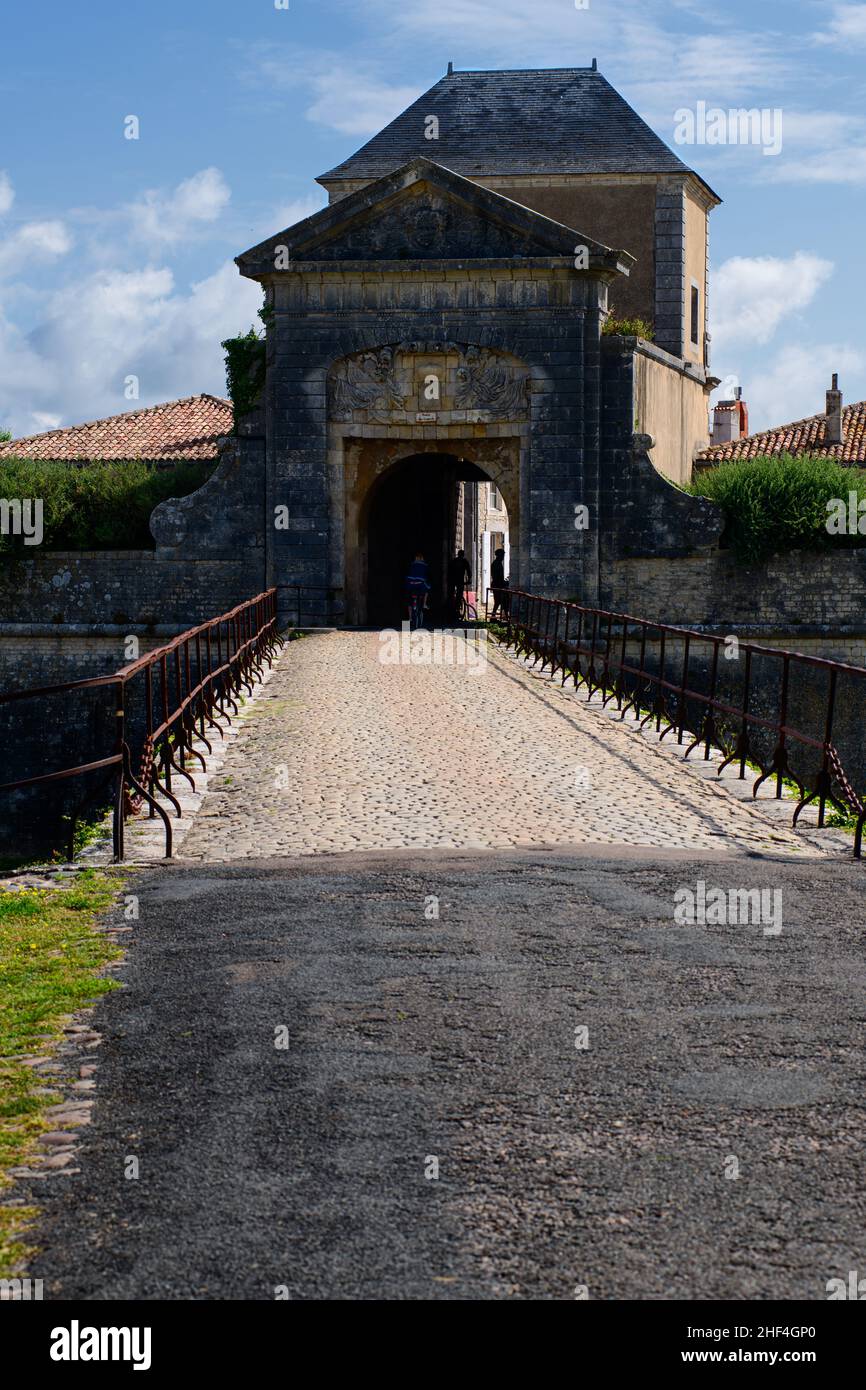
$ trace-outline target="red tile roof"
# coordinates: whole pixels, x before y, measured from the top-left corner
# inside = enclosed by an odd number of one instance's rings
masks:
[[[25,458],[74,462],[81,461],[140,460],[173,462],[216,459],[219,439],[231,432],[233,427],[231,401],[207,394],[193,396],[87,423],[54,430],[0,444],[0,458],[14,456]]]
[[[760,455],[811,453],[836,459],[843,463],[866,466],[866,400],[843,407],[843,444],[828,444],[824,442],[826,415],[820,414],[766,431],[746,436],[736,441],[709,446],[698,455],[697,461],[712,463],[754,458]]]

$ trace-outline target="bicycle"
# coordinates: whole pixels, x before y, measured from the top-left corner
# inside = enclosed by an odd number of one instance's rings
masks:
[[[478,622],[477,606],[470,602],[468,595],[469,592],[468,587],[463,590],[458,607],[458,619],[461,623]]]
[[[408,593],[407,598],[409,622],[411,631],[419,630],[423,625],[426,599],[426,594],[420,590],[413,590]]]

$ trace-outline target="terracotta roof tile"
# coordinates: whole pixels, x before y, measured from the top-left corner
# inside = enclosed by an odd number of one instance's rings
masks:
[[[14,456],[25,458],[71,462],[125,460],[171,461],[205,460],[216,458],[220,438],[230,433],[233,427],[231,401],[207,394],[201,394],[95,421],[54,430],[0,444],[0,458]]]
[[[843,444],[828,444],[824,442],[826,417],[823,413],[766,431],[746,436],[736,441],[709,446],[698,455],[697,461],[715,463],[753,458],[764,455],[811,453],[836,459],[845,464],[866,466],[866,400],[843,407]]]

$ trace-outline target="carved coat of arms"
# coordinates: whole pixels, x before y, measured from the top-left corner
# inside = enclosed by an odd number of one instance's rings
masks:
[[[330,417],[338,421],[350,421],[354,411],[364,411],[372,421],[386,423],[394,410],[412,410],[411,387],[407,374],[400,372],[399,354],[433,350],[446,354],[456,352],[459,356],[454,408],[478,412],[498,420],[522,418],[528,410],[529,376],[526,367],[518,367],[504,356],[488,348],[444,343],[433,345],[405,342],[393,347],[384,347],[360,353],[336,363],[331,374]]]

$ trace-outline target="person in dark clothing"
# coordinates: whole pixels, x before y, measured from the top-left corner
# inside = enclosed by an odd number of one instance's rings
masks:
[[[459,549],[455,558],[449,561],[448,572],[449,605],[452,613],[455,617],[460,617],[463,595],[471,580],[471,567],[463,549]]]
[[[411,627],[414,629],[422,626],[427,597],[431,587],[429,580],[429,568],[424,559],[423,553],[419,551],[409,568],[405,581],[405,591]]]
[[[491,564],[490,581],[494,601],[491,619],[495,618],[498,612],[504,613],[505,609],[506,593],[508,582],[505,576],[505,550],[501,548],[495,551],[495,557]]]

